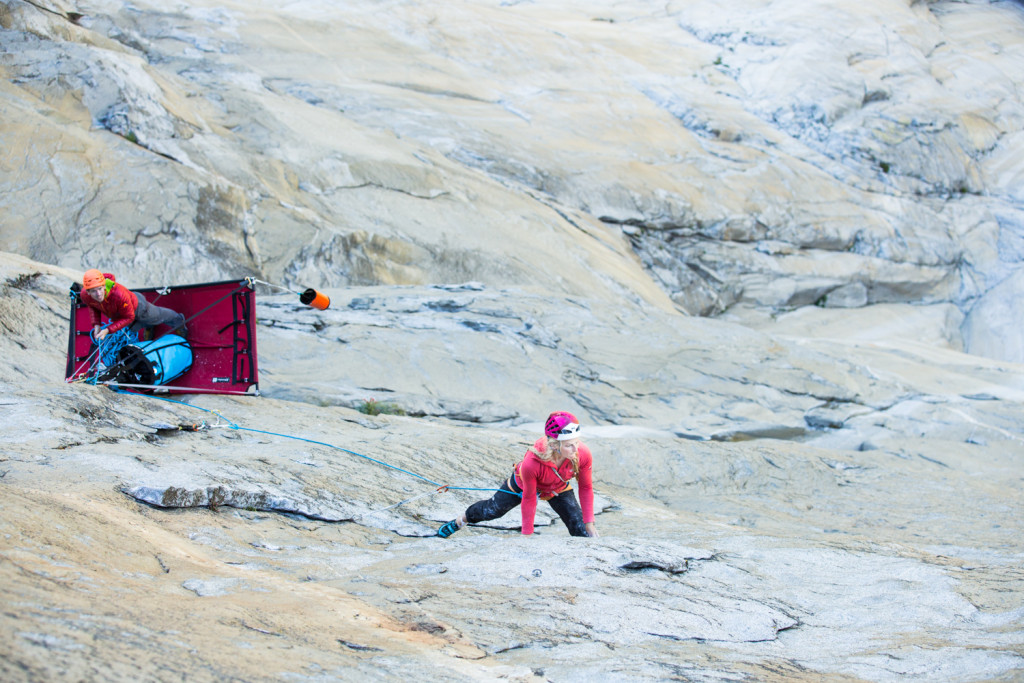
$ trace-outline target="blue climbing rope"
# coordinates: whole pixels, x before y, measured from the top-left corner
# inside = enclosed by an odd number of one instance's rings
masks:
[[[99,377],[102,371],[113,367],[118,364],[120,351],[127,345],[135,340],[127,327],[116,332],[107,334],[101,339],[97,340],[95,332],[90,331],[89,335],[93,343],[93,349],[79,369],[79,374],[75,380],[95,385],[99,382]],[[108,323],[100,328],[103,330],[112,323]],[[88,368],[81,372],[83,366]]]
[[[127,327],[114,332],[107,334],[104,338],[97,341],[94,333],[90,332],[90,336],[98,347],[98,357],[100,362],[107,367],[115,365],[118,361],[118,355],[123,347],[133,341]]]
[[[337,450],[372,462],[393,470],[401,472],[426,482],[436,487],[438,492],[445,490],[484,491],[497,491],[502,489],[455,486],[442,484],[427,477],[380,460],[337,445],[294,435],[256,429],[242,426],[229,419],[219,412],[214,410],[172,399],[166,397],[143,394],[112,388],[116,393],[124,393],[143,396],[200,410],[215,415],[224,421],[230,429],[261,434],[305,442]],[[521,493],[505,492],[523,497]],[[398,504],[400,505],[413,499],[408,499]]]

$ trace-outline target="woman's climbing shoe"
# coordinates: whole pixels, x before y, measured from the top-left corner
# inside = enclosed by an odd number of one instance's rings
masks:
[[[438,537],[447,538],[460,529],[457,520],[451,520],[440,527],[437,533]]]

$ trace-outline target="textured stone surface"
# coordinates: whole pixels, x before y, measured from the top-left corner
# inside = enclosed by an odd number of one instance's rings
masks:
[[[5,228],[1,248],[74,268],[103,263],[130,279],[157,285],[176,280],[183,260],[199,279],[258,273],[293,286],[483,282],[493,287],[534,286],[560,293],[604,292],[707,316],[741,303],[774,313],[812,304],[848,308],[881,303],[952,304],[969,317],[968,351],[1019,361],[1021,342],[975,306],[1020,313],[1005,281],[1019,271],[1024,207],[1019,188],[1024,112],[1020,91],[1023,13],[1017,2],[772,2],[745,0],[724,13],[713,2],[626,6],[599,3],[403,4],[397,9],[309,2],[288,5],[192,2],[177,9],[109,1],[47,7],[12,1],[3,3],[3,120]],[[557,272],[542,265],[548,255],[568,253]]]
[[[59,382],[66,286],[75,273],[4,254],[0,259],[0,372],[5,418],[0,434],[0,564],[7,607],[1,623],[5,679],[163,676],[169,670],[185,678],[405,678],[426,667],[454,680],[618,677],[629,680],[854,677],[868,680],[1013,678],[1023,669],[1020,466],[1024,439],[1019,421],[1024,385],[1021,368],[892,335],[889,342],[772,337],[735,324],[647,311],[627,354],[610,328],[623,311],[597,299],[587,301],[571,343],[555,311],[568,303],[475,285],[443,288],[371,287],[332,291],[332,308],[321,314],[280,296],[258,299],[263,397],[154,398]],[[579,411],[595,458],[598,539],[574,539],[543,504],[534,537],[519,536],[517,513],[439,540],[432,530],[499,484],[538,431],[550,404]],[[351,409],[369,392],[398,406],[431,408],[405,416],[369,416]],[[570,393],[562,390],[575,364],[592,369]],[[560,366],[568,373],[540,399],[533,394]],[[440,364],[455,357],[459,371],[441,372]],[[527,348],[532,362],[514,364]]]
[[[1024,446],[1019,284],[1024,245],[1022,54],[1020,2],[784,2],[548,3],[140,3],[0,0],[0,592],[0,677],[4,680],[412,680],[429,676],[449,680],[1016,680],[1024,669],[1021,468]],[[62,382],[69,283],[93,265],[137,286],[254,276],[293,289],[322,288],[333,304],[320,313],[273,288],[258,289],[261,397],[141,397]],[[534,537],[521,537],[517,513],[439,540],[432,530],[501,483],[553,408],[577,412],[594,453],[598,539],[574,539],[543,504]],[[365,415],[368,401],[406,414]]]

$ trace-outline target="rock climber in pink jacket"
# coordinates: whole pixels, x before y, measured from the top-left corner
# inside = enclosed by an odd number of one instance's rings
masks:
[[[446,523],[439,529],[438,535],[446,538],[468,523],[476,523],[501,517],[518,505],[521,505],[522,533],[528,535],[533,533],[537,499],[546,500],[557,513],[573,536],[597,536],[594,520],[592,474],[592,455],[590,449],[580,441],[580,424],[571,413],[560,411],[551,414],[545,424],[545,436],[537,440],[520,462],[515,465],[513,473],[490,499],[476,502],[457,518]],[[579,485],[579,502],[570,482],[574,477]]]

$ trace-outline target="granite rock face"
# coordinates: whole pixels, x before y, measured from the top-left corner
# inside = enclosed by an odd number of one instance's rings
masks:
[[[372,678],[396,681],[428,666],[447,678],[530,680],[615,676],[630,680],[851,677],[868,680],[1012,678],[1024,669],[1020,548],[1023,373],[1019,367],[920,342],[912,320],[903,339],[891,325],[886,342],[776,338],[748,327],[654,310],[630,314],[608,301],[544,298],[485,286],[330,289],[332,308],[319,313],[281,295],[258,298],[262,397],[140,396],[58,381],[71,272],[4,253],[0,258],[0,375],[6,421],[0,433],[0,547],[5,601],[3,674],[7,681],[176,674],[190,679]],[[550,405],[580,414],[595,460],[597,539],[572,539],[553,512],[541,504],[533,537],[520,536],[518,512],[439,540],[434,529],[498,486],[536,435]],[[370,399],[404,409],[405,415],[359,413]],[[572,329],[558,312],[574,304],[580,312]]]
[[[430,676],[453,680],[1014,680],[1024,673],[1024,578],[1021,574],[1024,344],[1017,326],[1024,240],[1023,10],[1019,2],[796,2],[574,3],[139,3],[0,0],[0,595],[0,678],[7,680],[403,680]],[[137,287],[257,276],[261,396],[134,396],[63,381],[69,284],[94,265]],[[439,540],[435,528],[499,486],[554,408],[576,412],[595,456],[597,539],[571,538],[549,506],[539,505],[536,534],[521,537],[518,511]],[[333,302],[326,312],[303,306],[279,288],[320,288]]]
[[[1020,95],[1023,13],[1017,2],[771,2],[746,0],[724,13],[713,2],[624,6],[566,2],[552,8],[530,3],[403,4],[396,10],[324,3],[276,5],[190,3],[172,11],[150,4],[3,2],[4,143],[5,249],[73,268],[102,263],[148,285],[176,281],[183,260],[198,278],[256,273],[275,281],[329,286],[479,282],[498,287],[530,285],[561,293],[624,292],[695,315],[715,315],[741,304],[774,314],[812,305],[845,308],[885,304],[953,304],[968,321],[949,341],[986,356],[1019,361],[1024,351],[984,310],[1019,310],[1008,284],[1021,264],[1024,107]],[[573,254],[554,271],[541,265],[560,254]]]

